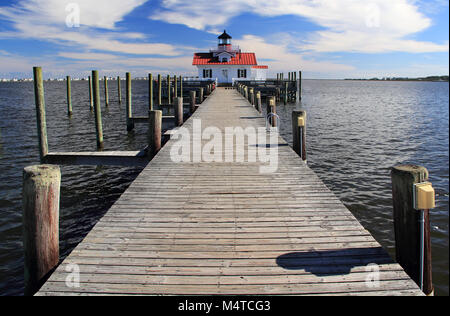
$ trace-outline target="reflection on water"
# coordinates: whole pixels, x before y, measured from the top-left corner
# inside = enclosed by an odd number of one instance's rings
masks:
[[[300,106],[308,112],[308,164],[393,256],[393,240],[392,207],[389,168],[400,163],[414,163],[424,165],[430,172],[430,178],[437,192],[437,208],[432,212],[433,276],[437,294],[448,294],[448,83],[397,82],[372,82],[305,80],[302,104],[279,105],[277,110],[282,120],[282,136],[291,143],[291,110]],[[0,83],[0,213],[0,295],[21,295],[23,291],[23,272],[21,218],[21,202],[22,170],[27,165],[38,164],[37,137],[32,83]],[[62,171],[61,204],[61,253],[65,257],[101,217],[140,172],[140,168],[63,166]],[[72,82],[73,116],[67,117],[64,82],[45,82],[49,147],[51,151],[95,151],[96,147],[94,116],[89,110],[88,82]],[[146,145],[146,124],[136,124],[136,130],[127,134],[125,116],[125,99],[120,106],[116,100],[117,93],[115,81],[110,81],[109,86],[110,107],[102,109],[105,144],[105,150],[140,150]],[[145,115],[147,110],[147,81],[134,81],[133,86],[133,107],[136,115]]]

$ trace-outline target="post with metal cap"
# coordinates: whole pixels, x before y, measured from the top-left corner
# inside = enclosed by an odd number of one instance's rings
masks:
[[[300,111],[294,110],[292,113],[292,126],[293,144],[293,148],[296,153],[301,157],[303,161],[307,161],[306,140],[306,111]]]
[[[132,131],[134,128],[134,123],[131,118],[132,118],[132,104],[131,75],[128,71],[126,74],[126,115],[127,131]]]
[[[195,112],[196,108],[196,91],[192,90],[194,91],[190,91],[190,112],[191,114]]]
[[[148,143],[148,157],[150,160],[154,158],[155,155],[159,152],[161,148],[162,118],[162,110],[154,110],[149,112],[149,120]]]
[[[176,126],[179,126],[183,125],[184,119],[183,114],[184,116],[183,107],[183,98],[179,97],[175,97],[177,98],[174,98],[175,117],[175,122]]]
[[[95,122],[96,130],[97,146],[99,149],[103,148],[103,138],[102,121],[101,114],[100,95],[99,80],[98,71],[94,70],[93,72],[92,70],[93,90],[94,102]]]
[[[47,127],[46,124],[46,116],[45,101],[43,80],[42,71],[42,67],[33,67],[34,79],[34,88],[35,96],[36,116],[37,126],[39,149],[40,159],[41,163],[45,157],[48,153]]]
[[[69,76],[66,77],[67,93],[67,100],[68,112],[68,116],[71,116],[72,114],[72,109],[71,92],[71,77]]]
[[[23,190],[22,194],[23,206],[23,216],[22,220],[23,226],[24,268],[25,290],[25,295],[32,295],[38,290],[46,276],[59,263],[59,208],[61,175],[59,166],[53,165],[37,165],[24,168],[23,173]]]
[[[400,165],[392,168],[391,172],[393,203],[393,211],[396,251],[396,261],[402,266],[405,271],[421,288],[426,295],[433,295],[434,291],[432,281],[432,268],[431,245],[430,230],[429,209],[434,208],[434,191],[430,183],[426,182],[428,179],[428,173],[427,169],[421,166],[411,165]]]
[[[150,111],[153,110],[153,78],[152,74],[150,74],[148,75],[149,89],[149,109]]]
[[[109,105],[109,101],[108,84],[108,79],[105,75],[104,77],[104,85],[105,101],[105,106],[108,107]]]
[[[118,97],[118,103],[120,104],[122,103],[122,99],[121,84],[121,80],[120,76],[117,77],[117,81]]]

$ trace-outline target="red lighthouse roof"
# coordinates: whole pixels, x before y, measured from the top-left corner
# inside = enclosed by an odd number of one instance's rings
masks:
[[[257,66],[257,62],[256,58],[255,53],[246,53],[238,52],[235,57],[231,57],[228,62],[220,62],[217,57],[213,57],[213,53],[195,53],[193,60],[193,65],[253,65]]]

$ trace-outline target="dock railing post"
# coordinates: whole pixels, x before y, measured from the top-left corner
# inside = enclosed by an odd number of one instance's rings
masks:
[[[94,70],[93,72],[92,70],[93,90],[94,102],[95,122],[96,130],[97,146],[99,149],[103,148],[103,140],[102,119],[101,115],[100,94],[98,71]]]
[[[122,102],[121,84],[121,80],[120,76],[117,77],[117,81],[118,97],[118,103],[121,104]]]
[[[299,100],[303,99],[302,98],[302,71],[299,71],[299,86],[298,90]]]
[[[248,100],[250,104],[254,105],[253,96],[254,98],[254,90],[253,88],[249,88],[249,91]]]
[[[195,112],[196,108],[196,91],[190,91],[190,112],[191,114]]]
[[[150,111],[153,110],[153,78],[152,74],[150,74],[148,75],[149,87],[149,109]]]
[[[301,157],[303,161],[307,161],[306,140],[306,111],[298,111],[294,110],[292,113],[292,126],[293,144],[293,148],[296,153]]]
[[[183,108],[183,98],[179,97],[175,97],[173,103],[174,101],[175,115],[175,122],[176,126],[182,126],[184,121],[184,116],[183,118],[184,113]]]
[[[150,160],[154,158],[154,156],[158,153],[161,148],[162,125],[162,110],[153,110],[149,112],[149,120],[148,143],[148,157]]]
[[[44,89],[42,71],[42,67],[33,67],[34,79],[34,87],[35,97],[36,115],[38,138],[40,160],[42,163],[44,159],[48,152],[48,145],[47,134],[46,117],[45,100]]]
[[[126,74],[126,115],[127,131],[132,131],[134,128],[134,123],[131,118],[132,118],[132,96],[131,75],[128,71]]]
[[[71,116],[72,114],[72,109],[71,92],[71,77],[69,76],[66,77],[67,95],[67,100],[68,112],[68,116]]]
[[[434,291],[432,281],[432,263],[429,210],[434,207],[434,189],[432,189],[431,184],[427,183],[428,177],[428,173],[427,169],[421,166],[411,165],[400,165],[392,168],[391,172],[393,204],[393,211],[396,251],[396,261],[402,266],[405,271],[419,286],[426,295],[433,295]],[[424,184],[427,188],[425,195],[420,194],[418,184]],[[426,204],[421,206],[418,204]]]
[[[285,106],[288,102],[288,84],[287,80],[284,84],[284,104]]]
[[[109,105],[109,101],[108,84],[108,79],[105,75],[104,77],[104,85],[105,101],[105,106],[108,107]]]
[[[180,75],[179,79],[180,83],[180,97],[183,97],[183,77]]]
[[[55,165],[38,165],[24,168],[23,173],[23,190],[22,194],[23,206],[23,232],[24,264],[25,296],[33,295],[40,287],[43,280],[59,262],[59,209],[61,176],[59,167]]]
[[[89,97],[90,111],[92,112],[94,110],[93,99],[93,94],[92,77],[90,76],[88,77],[89,83]]]

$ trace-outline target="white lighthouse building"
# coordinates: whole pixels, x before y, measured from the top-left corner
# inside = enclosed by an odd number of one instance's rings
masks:
[[[199,78],[217,80],[218,83],[233,83],[233,80],[266,80],[268,66],[262,65],[258,65],[255,54],[250,52],[241,52],[240,48],[232,45],[231,42],[232,37],[224,31],[224,33],[218,37],[218,48],[207,53],[194,53],[193,65],[197,66]]]

